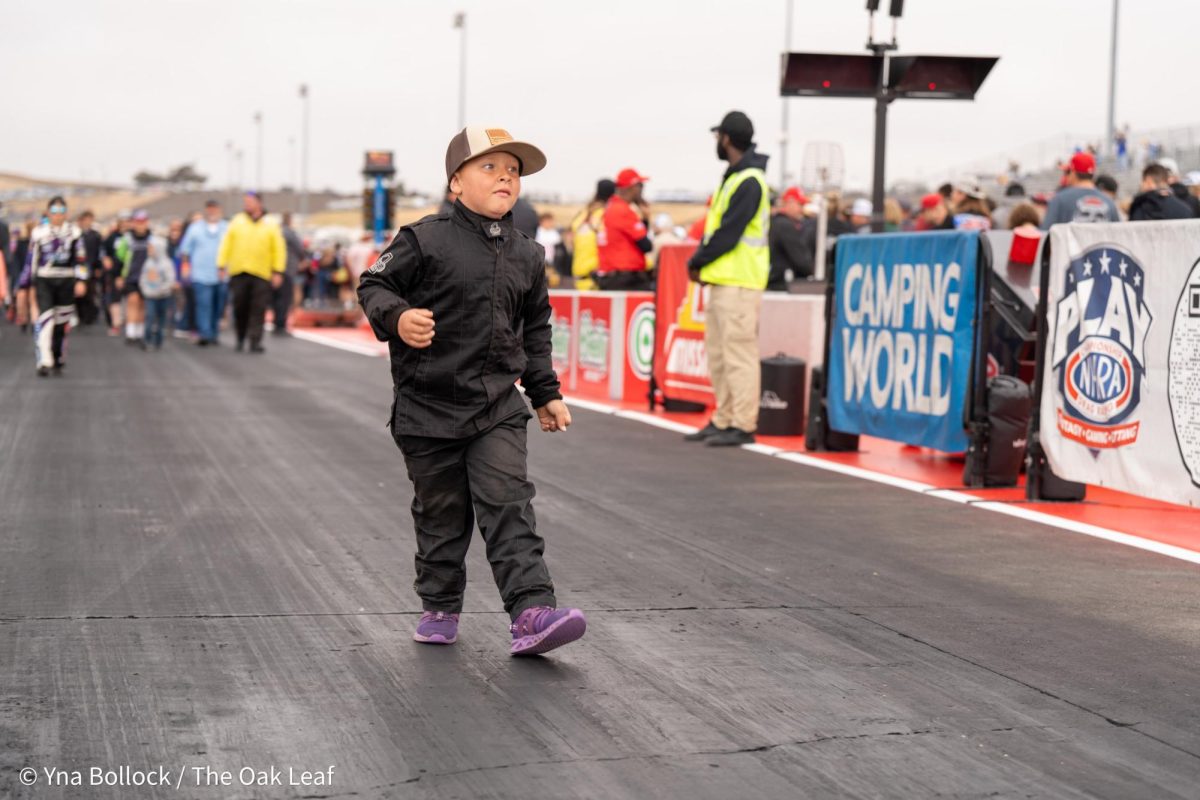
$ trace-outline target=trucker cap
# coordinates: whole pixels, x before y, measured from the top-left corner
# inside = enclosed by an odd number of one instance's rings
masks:
[[[940,205],[944,202],[944,198],[939,193],[930,193],[923,196],[920,204],[922,210],[928,210],[936,207]]]
[[[446,151],[446,176],[448,181],[461,166],[468,161],[488,153],[500,151],[509,153],[520,160],[522,177],[542,170],[548,161],[542,151],[532,144],[514,140],[506,129],[495,127],[467,126],[452,138]]]
[[[784,201],[793,200],[802,205],[808,204],[808,199],[800,188],[795,186],[790,187],[783,193],[782,198]]]
[[[650,177],[642,175],[634,168],[624,168],[618,174],[616,180],[616,188],[627,188],[648,181]]]
[[[1089,153],[1080,151],[1074,154],[1070,160],[1070,169],[1076,173],[1089,175],[1094,173],[1096,168],[1095,158]]]

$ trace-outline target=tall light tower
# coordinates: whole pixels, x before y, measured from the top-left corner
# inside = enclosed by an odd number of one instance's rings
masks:
[[[460,64],[458,110],[458,125],[459,131],[465,127],[466,72],[466,17],[465,12],[459,12],[454,17],[453,28],[460,30]]]
[[[1119,0],[1113,0],[1112,12],[1111,44],[1109,86],[1107,117],[1107,131],[1106,142],[1102,152],[1109,157],[1114,156],[1115,122],[1115,95],[1118,43]]]
[[[234,176],[234,144],[232,140],[226,140],[225,144],[227,167],[227,193],[229,202],[232,203],[234,196],[235,187]]]
[[[782,128],[780,146],[780,176],[779,187],[781,192],[785,190],[788,184],[787,156],[790,137],[789,120],[789,107],[788,98],[784,96],[782,102]],[[791,37],[793,25],[793,0],[786,0],[785,27],[785,53],[791,51]]]
[[[261,192],[262,190],[262,171],[263,149],[262,112],[259,111],[254,114],[254,120],[257,129],[256,160],[256,177],[255,190]]]
[[[309,117],[308,84],[300,84],[299,93],[302,103],[302,123],[300,181],[300,215],[302,220],[306,220],[308,209],[308,163],[309,141]]]

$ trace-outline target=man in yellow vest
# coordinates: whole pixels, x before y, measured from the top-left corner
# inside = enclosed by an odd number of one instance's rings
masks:
[[[232,219],[220,244],[216,263],[221,273],[229,275],[229,289],[237,340],[236,349],[242,352],[249,337],[251,353],[263,353],[262,339],[265,314],[273,290],[282,286],[286,265],[287,252],[282,232],[277,224],[267,220],[261,198],[257,192],[250,191],[244,194],[244,211]]]
[[[701,441],[710,446],[737,446],[754,442],[760,401],[760,366],[758,344],[758,321],[762,295],[768,281],[770,262],[768,238],[770,199],[764,171],[768,157],[755,152],[753,124],[743,112],[731,111],[713,131],[717,139],[717,156],[730,164],[707,212],[703,241],[688,263],[690,278],[710,287],[705,315],[705,344],[716,404],[712,418],[706,427],[684,438],[690,441]]]

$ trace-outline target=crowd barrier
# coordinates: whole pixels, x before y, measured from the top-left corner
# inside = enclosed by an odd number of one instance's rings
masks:
[[[1200,221],[1059,225],[1052,228],[1041,255],[1038,357],[1034,418],[1031,427],[1031,460],[1044,458],[1056,479],[1104,486],[1147,497],[1195,507],[1200,504]],[[1035,500],[1045,495],[1041,482],[1030,480],[1026,493]]]
[[[554,366],[565,390],[580,397],[606,401],[646,401],[649,396],[654,340],[654,295],[650,292],[584,292],[569,290],[550,290]]]
[[[710,406],[714,403],[704,342],[707,288],[688,279],[686,262],[695,250],[695,245],[670,245],[662,248],[658,258],[655,300],[657,319],[654,347],[654,382],[659,399],[665,402],[678,401]],[[822,297],[818,294],[790,294],[764,293],[759,322],[759,351],[763,358],[783,353],[803,359],[809,366],[820,363],[825,325]]]
[[[972,470],[972,458],[987,462],[1002,449],[1025,452],[1027,498],[1035,500],[1080,500],[1089,484],[1192,507],[1200,505],[1200,221],[1055,225],[1036,254],[1010,232],[954,232],[841,237],[835,248],[835,267],[826,291],[825,375],[809,416],[852,448],[859,433],[967,455],[964,483],[983,486],[985,469]],[[1007,392],[1007,411],[994,402]]]

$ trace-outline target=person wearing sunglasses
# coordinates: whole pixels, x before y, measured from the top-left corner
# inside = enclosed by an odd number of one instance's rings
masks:
[[[61,374],[65,361],[66,339],[76,300],[86,294],[87,280],[86,254],[81,244],[81,233],[78,227],[67,220],[67,204],[61,196],[54,196],[47,205],[47,220],[33,230],[27,256],[31,279],[38,310],[34,330],[37,375]]]

